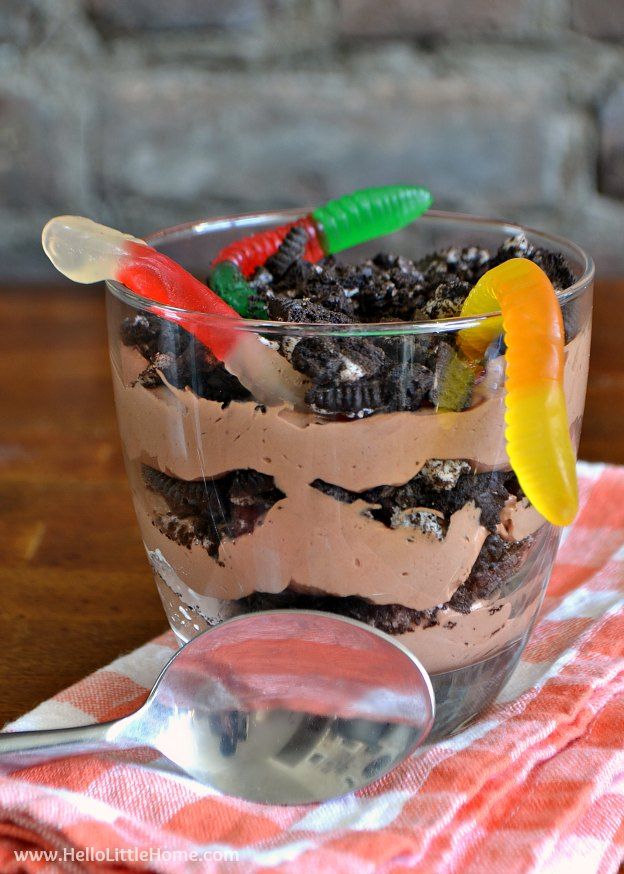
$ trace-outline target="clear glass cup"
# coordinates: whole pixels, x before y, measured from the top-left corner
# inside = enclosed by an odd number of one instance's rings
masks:
[[[561,531],[544,521],[521,494],[505,453],[502,347],[492,348],[485,374],[474,387],[472,405],[462,412],[408,411],[414,369],[429,349],[479,320],[446,319],[426,322],[312,325],[249,320],[238,324],[237,330],[261,338],[266,347],[290,352],[297,342],[313,337],[370,338],[396,360],[396,408],[356,419],[284,403],[265,406],[206,358],[205,349],[184,327],[220,323],[215,317],[163,307],[150,315],[149,302],[111,281],[107,294],[111,360],[119,424],[134,503],[147,554],[171,626],[181,643],[229,617],[254,610],[296,607],[334,611],[365,621],[394,635],[416,654],[430,674],[436,696],[437,714],[433,737],[445,736],[471,720],[492,700],[509,677],[527,641],[546,589]],[[447,246],[479,245],[494,250],[507,238],[523,232],[532,244],[564,253],[577,279],[559,294],[567,333],[565,385],[572,436],[578,446],[584,403],[590,343],[593,265],[583,251],[569,241],[514,225],[470,216],[432,211],[402,232],[343,253],[340,257],[355,262],[384,249],[414,258]],[[287,211],[190,223],[156,233],[149,242],[203,279],[215,254],[234,239],[293,220],[302,213]]]

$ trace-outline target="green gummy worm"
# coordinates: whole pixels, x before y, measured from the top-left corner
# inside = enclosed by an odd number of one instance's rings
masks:
[[[312,212],[312,217],[319,228],[320,241],[326,254],[336,253],[374,238],[395,232],[409,224],[424,213],[431,206],[432,197],[429,191],[419,186],[392,185],[381,187],[363,189],[329,202]]]
[[[223,261],[214,266],[210,272],[209,279],[209,285],[214,291],[243,317],[260,318],[266,316],[266,309],[260,304],[255,304],[249,300],[252,293],[252,289],[243,276],[236,264],[230,261]]]

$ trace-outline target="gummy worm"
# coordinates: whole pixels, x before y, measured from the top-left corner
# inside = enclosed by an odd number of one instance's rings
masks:
[[[76,282],[89,283],[109,279],[117,280],[137,294],[157,303],[149,309],[161,317],[180,324],[213,352],[254,396],[259,403],[273,403],[281,399],[299,403],[304,399],[301,376],[277,364],[284,361],[251,333],[240,330],[241,317],[228,303],[171,259],[147,245],[144,241],[78,216],[62,216],[49,220],[42,233],[42,244],[47,255],[59,271]],[[195,311],[196,315],[176,311],[170,307]],[[221,317],[218,321],[202,318],[203,314]],[[161,309],[157,304],[163,304],[168,309]]]
[[[317,228],[309,216],[305,216],[300,219],[281,226],[257,233],[236,241],[223,248],[213,260],[212,267],[224,262],[234,264],[238,269],[244,278],[250,278],[258,267],[264,264],[267,259],[276,252],[290,229],[295,226],[303,227],[306,231],[308,238],[305,253],[305,259],[313,262],[318,261],[325,253],[318,238]]]
[[[470,317],[500,310],[506,345],[505,412],[507,453],[518,480],[528,499],[549,522],[561,526],[569,524],[576,514],[578,503],[575,456],[570,437],[563,385],[564,363],[564,332],[561,311],[553,286],[545,273],[532,261],[522,258],[509,260],[485,273],[466,298],[461,313],[461,317]],[[471,359],[482,356],[487,346],[501,332],[501,317],[494,317],[458,333],[459,348]]]
[[[423,187],[395,185],[360,190],[327,203],[297,221],[241,239],[223,248],[212,262],[209,278],[212,287],[243,316],[250,315],[248,303],[252,290],[246,280],[253,275],[254,271],[276,252],[290,229],[295,226],[304,227],[308,237],[304,256],[308,261],[316,262],[325,255],[332,254],[398,230],[415,220],[429,208],[432,202],[431,194]]]

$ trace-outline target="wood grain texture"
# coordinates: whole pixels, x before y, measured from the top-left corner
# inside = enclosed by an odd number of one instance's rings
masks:
[[[131,505],[116,426],[107,348],[103,294],[78,287],[69,290],[20,288],[0,289],[1,363],[0,480],[0,571],[2,650],[0,654],[0,721],[11,719],[100,666],[165,630],[167,623],[150,572]]]
[[[0,725],[99,667],[164,631],[167,625],[141,543],[123,467],[113,405],[102,294],[90,289],[9,287],[0,289],[0,366],[0,585],[2,593],[0,671]],[[587,459],[624,463],[624,359],[620,335],[624,317],[624,281],[602,281],[597,287],[591,369],[581,456]]]

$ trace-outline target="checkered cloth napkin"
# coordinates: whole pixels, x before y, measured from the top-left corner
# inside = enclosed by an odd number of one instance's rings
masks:
[[[468,729],[448,740],[423,749],[394,772],[364,792],[322,805],[291,808],[261,806],[224,797],[178,774],[146,753],[141,762],[129,751],[62,759],[0,776],[0,868],[1,872],[146,870],[162,872],[211,871],[348,872],[460,872],[464,874],[616,871],[624,853],[624,468],[580,464],[581,512],[564,539],[539,621],[514,676],[493,707]],[[54,727],[112,719],[136,708],[176,644],[169,633],[100,670],[13,723],[12,729]]]

